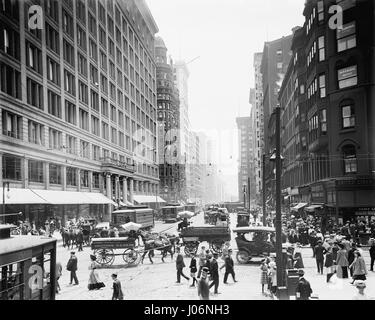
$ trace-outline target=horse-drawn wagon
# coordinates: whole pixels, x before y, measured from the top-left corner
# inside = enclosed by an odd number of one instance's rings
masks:
[[[91,249],[93,250],[99,264],[108,266],[113,264],[115,257],[121,255],[124,261],[128,265],[137,265],[140,261],[139,257],[139,253],[135,245],[136,239],[131,237],[118,237],[116,238],[93,238],[91,242]],[[115,253],[115,250],[119,250],[124,249],[123,253]]]
[[[197,251],[200,243],[206,241],[209,243],[210,247],[214,252],[221,253],[224,243],[231,240],[231,235],[229,227],[207,226],[201,227],[188,227],[184,229],[180,233],[180,238],[182,238],[184,246],[185,246],[184,251],[187,255],[195,254]]]

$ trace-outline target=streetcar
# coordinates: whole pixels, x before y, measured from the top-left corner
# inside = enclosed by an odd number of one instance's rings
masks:
[[[197,205],[194,203],[187,203],[189,204],[185,205],[185,211],[189,211],[195,213],[193,214],[197,215],[199,211],[198,205]]]
[[[115,226],[131,222],[133,222],[142,225],[141,229],[145,229],[146,230],[151,229],[154,225],[154,218],[153,209],[149,208],[146,206],[135,206],[131,207],[122,207],[121,209],[113,211],[113,222]]]
[[[177,204],[168,204],[168,205],[162,208],[162,220],[167,223],[173,223],[179,221],[180,219],[178,215],[179,212],[185,211],[185,207],[181,205]]]

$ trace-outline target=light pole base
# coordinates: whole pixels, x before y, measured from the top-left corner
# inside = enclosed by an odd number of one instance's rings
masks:
[[[278,287],[277,290],[277,294],[278,300],[290,300],[289,297],[287,287]]]

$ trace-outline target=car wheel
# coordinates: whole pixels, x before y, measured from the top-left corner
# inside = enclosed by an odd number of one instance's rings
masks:
[[[239,250],[237,253],[236,257],[238,262],[241,264],[245,264],[249,262],[251,259],[249,252],[248,252],[244,250]]]

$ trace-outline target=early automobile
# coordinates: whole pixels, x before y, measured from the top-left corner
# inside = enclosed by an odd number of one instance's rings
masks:
[[[242,227],[233,228],[233,232],[237,234],[237,236],[235,239],[237,244],[238,250],[236,258],[239,263],[242,264],[248,263],[252,258],[257,257],[261,257],[269,255],[271,252],[275,252],[275,229],[272,227],[256,226],[258,227],[250,226],[246,226]]]

